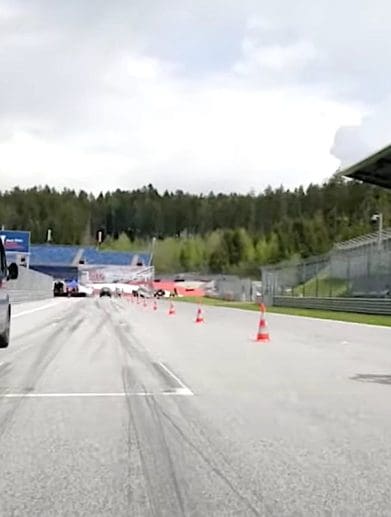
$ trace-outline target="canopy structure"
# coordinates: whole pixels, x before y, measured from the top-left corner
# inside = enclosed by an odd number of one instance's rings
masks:
[[[391,144],[383,149],[371,155],[365,159],[345,169],[340,171],[340,174],[349,178],[359,180],[363,182],[379,186],[384,188],[391,189]]]

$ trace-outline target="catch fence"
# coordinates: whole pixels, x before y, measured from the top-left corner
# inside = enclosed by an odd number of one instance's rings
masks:
[[[380,240],[377,233],[369,234],[359,238],[337,244],[331,252],[325,255],[313,257],[303,260],[282,263],[272,266],[262,267],[263,293],[274,297],[282,296],[322,298],[343,297],[371,297],[386,298],[391,296],[391,229],[383,232]]]

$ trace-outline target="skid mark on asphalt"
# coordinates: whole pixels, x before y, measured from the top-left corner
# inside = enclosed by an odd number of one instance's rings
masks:
[[[108,327],[108,321],[104,318],[100,318],[99,322],[95,328],[88,334],[84,341],[88,351],[89,351],[89,360],[92,362],[96,361],[103,350],[108,346],[112,344],[110,339],[102,339],[102,334],[104,330]],[[96,343],[97,339],[97,336],[99,336],[98,344]]]
[[[163,424],[162,415],[154,399],[147,399],[146,402],[149,408],[150,413],[155,423],[154,427],[155,433],[160,439],[161,449],[166,460],[169,477],[173,485],[176,498],[180,512],[180,515],[186,515],[184,497],[180,488],[180,484],[178,481],[178,476],[167,439],[165,426]]]
[[[130,513],[139,511],[141,503],[145,514],[158,516],[163,504],[169,515],[186,515],[184,500],[180,488],[170,450],[163,429],[160,415],[156,412],[153,400],[161,395],[178,396],[177,390],[183,389],[181,385],[176,382],[175,378],[164,370],[160,365],[153,362],[150,356],[142,345],[133,334],[127,323],[123,325],[124,308],[116,303],[119,310],[112,313],[105,311],[120,345],[122,368],[122,383],[124,392],[133,394],[135,389],[148,393],[148,383],[158,384],[167,387],[153,392],[148,396],[136,397],[132,395],[125,397],[128,416],[128,437],[127,441],[128,455],[128,472],[129,484],[127,488]],[[161,479],[165,480],[163,490]],[[130,482],[137,479],[137,483]]]
[[[129,469],[139,463],[144,482],[144,494],[138,494],[139,498],[147,498],[149,511],[153,515],[159,514],[158,509],[163,503],[167,505],[167,493],[171,494],[169,502],[171,514],[186,515],[186,502],[192,498],[191,490],[188,494],[181,470],[181,465],[185,465],[183,459],[186,451],[196,458],[195,463],[202,463],[208,473],[219,478],[222,484],[229,488],[241,509],[254,515],[264,515],[266,506],[257,494],[242,489],[239,482],[235,482],[235,476],[231,465],[223,461],[224,469],[221,468],[221,458],[216,452],[216,444],[210,444],[197,433],[196,444],[181,427],[188,427],[188,423],[180,425],[176,423],[169,410],[174,405],[177,414],[180,397],[169,397],[167,404],[157,395],[145,398],[126,397],[129,416],[128,429]],[[124,328],[117,324],[113,317],[113,326],[117,328],[117,335],[122,345],[123,352],[130,362],[137,357],[147,362],[154,372],[173,393],[188,392],[192,393],[182,380],[163,363],[154,362],[146,351],[133,335],[124,332]],[[131,369],[123,369],[124,392],[134,382]],[[166,494],[161,493],[161,478],[166,479]],[[183,460],[174,461],[173,451]],[[131,469],[128,476],[132,477]],[[190,436],[194,436],[193,430]]]
[[[136,399],[129,397],[125,397],[128,414],[128,461],[129,481],[135,477],[141,478],[144,482],[137,484],[138,488],[132,487],[130,482],[128,489],[128,498],[130,510],[136,500],[144,500],[144,506],[148,507],[150,515],[160,515],[159,509],[163,504],[170,515],[186,515],[183,499],[169,448],[167,443],[159,416],[156,412],[153,403],[154,397],[139,399],[141,403],[136,403]],[[127,390],[127,379],[123,377],[123,388]],[[161,479],[165,480],[163,493],[161,487]]]
[[[56,302],[52,303],[42,306],[15,313],[11,315],[12,319],[14,319],[27,315],[34,313],[51,308],[56,307],[60,302],[54,303]]]
[[[37,384],[41,378],[56,358],[63,346],[72,335],[73,331],[69,330],[75,327],[75,322],[80,320],[79,308],[75,306],[71,308],[71,313],[63,316],[70,325],[65,325],[59,328],[51,329],[51,332],[45,335],[45,339],[39,344],[35,343],[34,347],[38,352],[33,360],[28,366],[26,371],[17,375],[17,370],[20,366],[20,363],[9,363],[7,370],[0,371],[0,397],[11,393],[24,394],[34,392]],[[0,438],[4,433],[12,424],[17,413],[22,404],[26,401],[26,397],[18,396],[8,401],[6,406],[0,406]],[[14,384],[17,379],[18,385]]]
[[[250,491],[246,495],[242,488],[238,487],[237,483],[232,479],[235,475],[235,471],[232,466],[216,449],[216,444],[211,444],[209,440],[205,441],[205,434],[199,435],[197,442],[201,438],[201,443],[196,444],[194,438],[190,440],[189,436],[194,436],[194,428],[191,433],[186,433],[174,420],[165,409],[160,406],[158,407],[166,421],[171,427],[177,437],[172,439],[177,445],[181,442],[191,448],[207,467],[212,472],[226,484],[229,488],[247,507],[254,515],[263,515],[265,510],[271,512],[271,508],[268,508],[265,502],[259,498],[259,494]],[[255,505],[262,505],[262,514]],[[155,399],[155,404],[159,404]],[[196,430],[199,431],[199,425]]]
[[[69,325],[69,318],[73,317],[76,313],[80,316],[80,320],[86,318],[86,308],[83,306],[77,305],[69,305],[60,317],[57,313],[43,324],[39,320],[34,327],[25,332],[21,333],[15,335],[11,334],[11,342],[10,346],[7,350],[7,355],[15,355],[25,351],[31,347],[37,347],[41,345],[35,341],[36,337],[41,335],[43,341],[49,340],[54,333],[58,333],[63,327]],[[28,338],[28,343],[15,347],[15,345],[26,338]],[[56,330],[52,330],[54,326]]]
[[[191,464],[198,470],[200,464],[207,475],[206,486],[215,478],[219,480],[221,498],[225,500],[226,486],[235,498],[235,509],[238,515],[265,515],[266,505],[256,494],[241,486],[231,465],[227,465],[216,451],[216,444],[211,444],[188,428],[188,422],[182,422],[182,417],[174,416],[169,413],[179,414],[179,398],[170,398],[170,403],[164,404],[162,400],[154,396],[144,399],[126,398],[129,416],[128,429],[128,440],[129,470],[139,463],[144,482],[140,484],[145,492],[143,496],[148,498],[148,505],[153,508],[153,515],[160,515],[156,508],[169,505],[170,515],[187,515],[187,501],[191,506],[194,495],[186,479],[187,466]],[[165,492],[161,491],[161,479],[165,479]],[[174,419],[180,419],[181,423],[177,423]]]
[[[111,335],[120,343],[120,355],[119,359],[123,366],[121,372],[123,381],[127,386],[126,393],[135,392],[148,394],[165,395],[171,394],[181,396],[192,396],[193,392],[164,364],[154,362],[150,355],[132,332],[132,329],[124,318],[126,311],[127,304],[125,305],[118,301],[106,300],[98,305],[99,309],[104,315],[104,320],[109,326],[111,330]],[[145,384],[155,385],[158,380],[163,386],[158,389],[153,389],[145,388]],[[114,312],[110,310],[113,307],[117,308]],[[102,343],[100,349],[106,344]],[[113,346],[111,342],[109,346]]]
[[[142,443],[140,434],[139,429],[140,424],[134,413],[133,407],[130,398],[126,398],[128,417],[127,432],[128,480],[127,495],[130,514],[134,513],[132,510],[136,501],[139,501],[135,509],[137,512],[137,507],[141,506],[148,511],[148,515],[155,516],[159,514],[156,503],[156,494],[153,489],[152,476],[148,468],[148,464]],[[132,479],[141,479],[145,482],[132,486]],[[124,378],[124,389],[125,391],[126,381]]]
[[[352,380],[368,383],[374,383],[386,385],[391,385],[391,374],[358,374],[349,378]]]
[[[66,322],[69,316],[68,310],[61,318],[57,314],[46,320],[43,327],[41,322],[38,322],[35,327],[32,328],[27,331],[21,333],[17,333],[13,332],[11,335],[11,342],[10,347],[6,352],[17,352],[20,348],[14,349],[13,344],[19,342],[27,337],[31,339],[35,336],[49,330],[49,326],[59,325]]]
[[[68,398],[114,398],[137,397],[142,397],[149,398],[147,397],[172,396],[188,396],[181,393],[176,393],[175,391],[169,392],[154,393],[145,391],[136,392],[132,391],[124,392],[69,392],[65,393],[49,392],[45,393],[31,392],[31,388],[27,388],[26,392],[18,393],[6,393],[0,394],[0,399],[15,398]]]

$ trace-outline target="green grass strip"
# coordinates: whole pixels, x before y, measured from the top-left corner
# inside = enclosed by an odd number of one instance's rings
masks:
[[[283,307],[274,307],[267,307],[267,312],[272,313],[285,314],[289,315],[311,317],[332,320],[383,326],[391,327],[391,316],[375,315],[356,313],[310,309]],[[251,302],[232,302],[218,299],[206,298],[201,298],[201,304],[206,305],[231,308],[245,310],[259,311],[259,306]],[[199,300],[193,297],[184,297],[180,298],[176,298],[175,301],[180,301],[193,303],[197,303]]]

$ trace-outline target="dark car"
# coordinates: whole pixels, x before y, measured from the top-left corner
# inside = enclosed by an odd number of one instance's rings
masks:
[[[2,240],[0,238],[0,348],[5,348],[9,346],[11,311],[11,306],[8,294],[5,288],[7,280],[12,280],[17,278],[18,274],[18,266],[14,263],[10,264],[9,269],[7,266],[5,251]]]
[[[162,289],[157,289],[154,293],[154,297],[157,298],[161,298],[165,296],[165,291]]]
[[[53,291],[53,293],[55,297],[61,296],[65,296],[66,294],[66,287],[64,282],[60,280],[58,280],[54,282]]]
[[[110,288],[106,287],[102,287],[99,294],[100,297],[106,297],[104,296],[110,297],[112,296],[112,292],[111,292]]]

